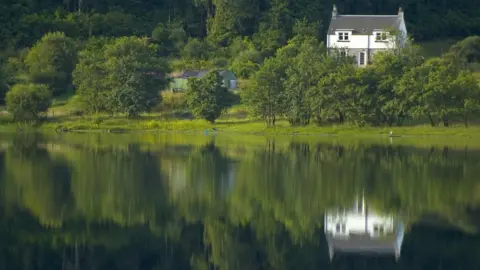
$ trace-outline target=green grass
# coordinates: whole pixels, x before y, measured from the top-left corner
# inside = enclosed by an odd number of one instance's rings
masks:
[[[338,135],[355,137],[362,136],[380,136],[387,137],[390,131],[395,135],[406,137],[407,136],[447,136],[476,137],[480,138],[480,125],[473,125],[467,128],[459,124],[448,127],[432,127],[428,125],[419,125],[403,127],[360,127],[346,124],[342,125],[319,126],[313,125],[298,127],[290,126],[286,120],[279,121],[275,127],[266,127],[263,121],[250,120],[246,119],[224,119],[218,120],[214,125],[203,120],[169,120],[161,119],[156,115],[144,115],[143,117],[134,119],[129,119],[122,117],[101,118],[91,117],[59,117],[53,121],[44,123],[40,128],[45,130],[62,129],[73,131],[100,131],[125,132],[129,131],[168,132],[191,133],[202,133],[206,130],[218,129],[218,133],[239,134],[270,135]]]
[[[437,40],[435,41],[421,42],[417,44],[421,46],[421,50],[423,54],[426,58],[438,57],[447,52],[450,48],[453,45],[459,41],[458,39],[445,39],[443,40]]]
[[[473,138],[469,138],[453,136],[407,136],[391,138],[384,136],[308,136],[274,135],[260,136],[248,134],[224,133],[220,132],[213,136],[211,134],[207,135],[194,133],[150,132],[143,132],[116,134],[105,133],[62,133],[44,132],[43,136],[50,137],[58,144],[66,143],[71,145],[77,143],[100,149],[100,148],[123,147],[134,141],[142,150],[157,150],[164,149],[164,145],[173,145],[178,144],[182,145],[203,146],[215,140],[215,145],[225,148],[229,155],[241,154],[246,149],[264,147],[274,141],[276,151],[289,151],[289,147],[292,142],[302,144],[307,144],[311,146],[315,146],[323,143],[331,145],[339,145],[356,148],[361,145],[380,145],[405,146],[429,149],[433,147],[440,148],[448,147],[452,149],[465,150],[466,146],[469,149],[480,149],[480,140]],[[10,135],[0,133],[0,137],[7,141]]]
[[[59,97],[57,97],[52,100],[52,104],[47,113],[48,116],[69,116],[75,114],[78,110],[79,107],[78,102],[78,97],[74,95],[70,94],[66,94]]]
[[[474,72],[473,74],[476,79],[480,81],[480,72]]]

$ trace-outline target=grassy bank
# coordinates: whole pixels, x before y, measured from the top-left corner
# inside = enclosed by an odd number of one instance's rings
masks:
[[[51,122],[48,121],[42,124],[39,128],[43,130],[84,131],[117,132],[133,132],[137,131],[195,133],[202,133],[209,129],[211,133],[213,128],[217,129],[219,133],[231,133],[265,135],[347,135],[355,136],[366,135],[378,135],[387,136],[391,130],[394,135],[415,136],[451,136],[480,137],[480,125],[473,125],[467,128],[460,124],[449,127],[432,127],[428,125],[416,125],[401,127],[360,127],[346,124],[342,125],[318,126],[312,125],[297,127],[290,126],[287,121],[279,121],[275,127],[266,127],[263,121],[259,121],[244,119],[227,119],[218,120],[215,124],[211,124],[203,120],[177,120],[159,119],[155,116],[145,116],[136,119],[116,118],[108,118],[104,119],[84,117],[63,117]]]

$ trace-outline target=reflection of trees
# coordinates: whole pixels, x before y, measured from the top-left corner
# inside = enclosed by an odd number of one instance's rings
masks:
[[[58,226],[69,214],[71,207],[69,188],[69,175],[65,160],[58,158],[52,158],[47,151],[36,147],[35,141],[31,145],[30,137],[26,137],[27,141],[20,140],[15,140],[13,144],[7,151],[5,158],[5,166],[6,170],[4,180],[4,192],[7,200],[15,202],[29,210],[45,225]]]
[[[141,224],[156,220],[156,208],[166,201],[166,195],[162,186],[162,178],[157,168],[158,164],[156,158],[150,153],[141,152],[136,145],[130,145],[126,151],[104,150],[81,150],[69,154],[69,158],[72,168],[72,191],[74,195],[77,208],[87,218],[94,221],[105,220],[110,220],[122,225]]]
[[[436,214],[458,225],[476,225],[474,217],[479,205],[477,176],[480,172],[479,153],[439,149],[419,149],[397,146],[342,145],[291,143],[286,147],[271,141],[263,148],[250,148],[233,158],[212,140],[201,147],[165,144],[153,151],[141,150],[136,144],[102,147],[56,145],[40,149],[35,138],[29,141],[19,140],[3,154],[5,173],[0,180],[3,199],[8,207],[0,208],[0,239],[8,239],[8,245],[0,243],[0,249],[11,247],[8,253],[0,253],[0,269],[34,269],[15,264],[13,260],[33,262],[44,256],[50,263],[42,261],[43,269],[62,269],[62,265],[74,267],[76,262],[84,269],[328,269],[330,264],[322,227],[324,209],[350,205],[357,194],[363,190],[376,209],[384,212],[405,214],[411,223],[426,214]],[[445,265],[462,260],[457,268],[474,269],[480,265],[478,259],[469,257],[478,250],[469,248],[480,243],[479,239],[425,225],[421,227],[413,226],[405,238],[400,264],[393,266],[399,269],[422,268]],[[335,269],[342,269],[361,262],[363,258],[348,258],[335,262]],[[376,260],[363,269],[390,269],[390,263]],[[57,225],[55,230],[36,225],[35,218],[44,224]],[[6,262],[19,267],[5,267]],[[30,250],[24,254],[19,250]],[[454,247],[450,253],[448,246]]]
[[[186,185],[184,189],[176,191],[172,196],[175,203],[188,220],[201,220],[207,217],[211,214],[216,215],[215,213],[225,211],[223,207],[227,194],[232,187],[234,179],[230,173],[234,165],[232,160],[223,155],[218,147],[215,146],[214,141],[209,143],[190,152],[183,162],[183,166],[179,169],[183,169],[186,177]],[[175,181],[179,179],[170,179],[170,181]]]

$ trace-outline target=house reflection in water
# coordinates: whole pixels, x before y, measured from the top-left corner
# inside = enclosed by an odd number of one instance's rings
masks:
[[[398,260],[400,253],[404,235],[404,226],[398,218],[377,213],[368,207],[365,202],[365,197],[360,200],[357,199],[352,209],[333,209],[326,212],[325,217],[325,230],[326,238],[328,243],[330,259],[333,259],[335,253],[349,253],[366,254],[388,256],[393,256]]]

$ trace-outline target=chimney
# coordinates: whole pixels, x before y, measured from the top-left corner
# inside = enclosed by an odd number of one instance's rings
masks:
[[[332,13],[332,18],[334,18],[338,16],[338,13],[336,5],[334,3]]]
[[[398,16],[403,18],[404,16],[404,12],[402,7],[399,7]]]

